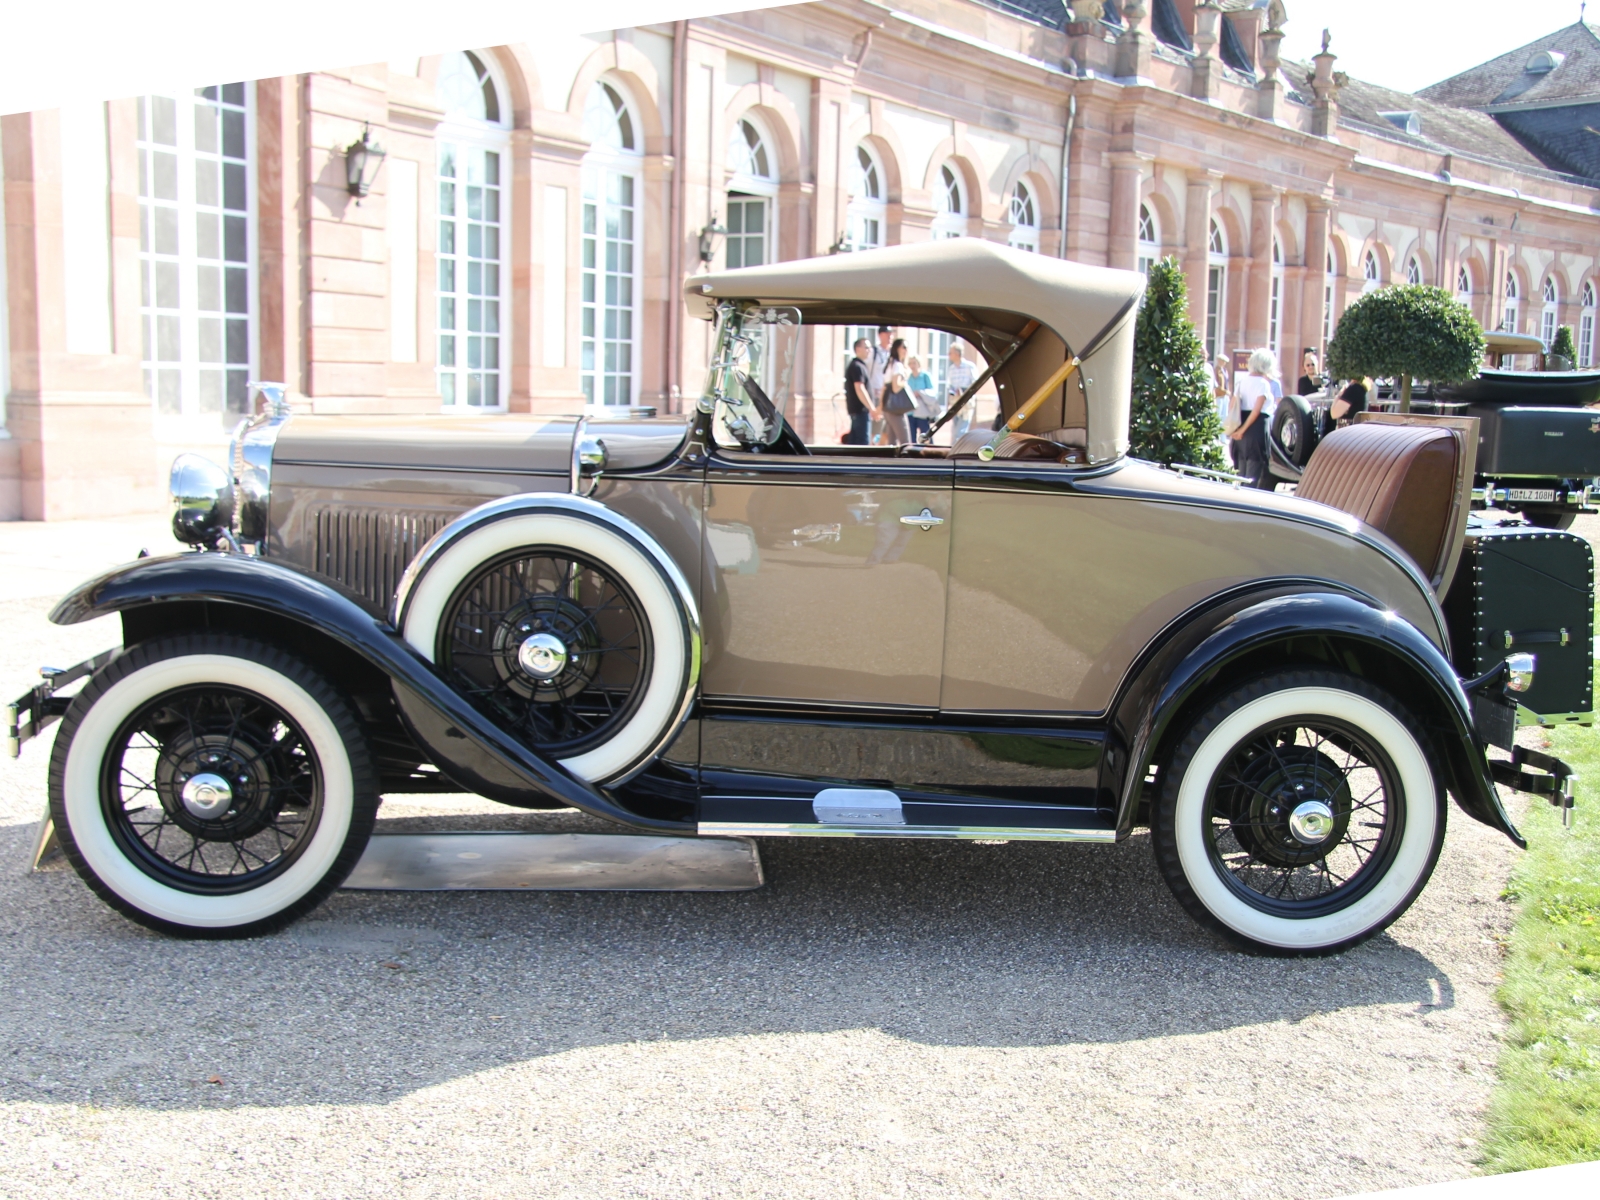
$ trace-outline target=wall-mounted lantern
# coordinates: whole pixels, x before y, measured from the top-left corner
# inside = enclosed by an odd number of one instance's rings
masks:
[[[700,230],[698,247],[700,260],[704,263],[711,263],[715,253],[715,238],[725,236],[728,232],[717,217],[713,216],[712,222]]]
[[[357,198],[357,203],[370,192],[372,184],[386,152],[381,145],[371,140],[369,125],[364,124],[360,138],[345,149],[347,184],[348,193]]]

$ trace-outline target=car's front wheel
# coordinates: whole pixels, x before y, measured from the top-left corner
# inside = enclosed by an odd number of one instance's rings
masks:
[[[375,777],[360,725],[346,701],[316,671],[282,650],[239,636],[208,634],[163,639],[135,646],[96,675],[69,707],[54,745],[49,778],[52,817],[63,848],[76,870],[102,899],[135,921],[161,931],[190,936],[244,936],[267,931],[309,910],[341,883],[360,857],[373,827],[378,801]]]
[[[1152,832],[1160,868],[1181,904],[1202,923],[1254,949],[1281,954],[1322,954],[1350,947],[1384,929],[1407,909],[1426,883],[1437,859],[1445,829],[1445,799],[1417,723],[1393,697],[1362,680],[1340,672],[1284,671],[1237,688],[1205,707],[1179,736],[1152,810]]]

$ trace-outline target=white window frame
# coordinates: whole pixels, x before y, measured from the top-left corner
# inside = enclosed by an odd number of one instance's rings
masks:
[[[1419,285],[1423,283],[1423,278],[1420,261],[1415,255],[1408,259],[1406,271],[1406,280],[1408,284]]]
[[[962,173],[953,163],[948,161],[940,165],[938,181],[935,186],[935,216],[931,224],[931,239],[942,240],[964,236],[968,233],[968,200],[965,183]]]
[[[1554,278],[1547,276],[1542,289],[1542,306],[1540,318],[1540,337],[1548,353],[1555,336],[1558,319],[1558,294]]]
[[[174,102],[177,146],[160,148],[176,154],[177,199],[158,206],[175,208],[178,240],[175,256],[154,251],[154,203],[140,184],[141,359],[142,373],[152,409],[155,434],[159,440],[210,440],[230,427],[249,403],[248,394],[240,398],[240,408],[229,411],[226,376],[230,370],[244,374],[245,383],[256,376],[259,359],[259,288],[255,85],[248,81],[241,84],[243,105],[228,104],[229,109],[243,109],[245,209],[246,364],[227,363],[226,258],[200,258],[197,219],[202,209],[197,193],[196,168],[202,155],[196,146],[195,109],[206,88],[159,93],[142,97],[139,105],[152,121],[155,94]],[[178,306],[164,310],[178,320],[179,354],[175,360],[153,358],[150,351],[157,338],[155,262],[174,263],[178,279]],[[202,364],[198,356],[201,319],[221,319],[223,363]],[[179,412],[163,413],[155,374],[168,361],[177,363]],[[223,311],[199,309],[201,268],[219,267]],[[217,412],[200,409],[202,367],[222,372],[222,395]],[[241,211],[223,208],[222,127],[218,122],[218,151],[214,156],[219,163],[218,203],[202,206],[219,216],[219,252],[225,254],[225,213]],[[146,151],[156,148],[136,129],[136,149],[142,162]]]
[[[1335,301],[1337,293],[1336,285],[1337,279],[1335,258],[1331,248],[1326,251],[1323,287],[1324,291],[1324,310],[1322,330],[1322,341],[1325,354],[1327,345],[1331,342],[1337,324],[1334,313]]]
[[[1507,269],[1504,281],[1504,301],[1503,314],[1499,329],[1516,333],[1520,314],[1520,288],[1514,271]]]
[[[764,125],[755,115],[747,113],[733,122],[728,141],[729,166],[731,173],[726,187],[727,199],[723,222],[729,232],[725,235],[723,250],[725,267],[753,265],[746,254],[751,237],[759,239],[760,265],[774,261],[773,248],[774,218],[779,187],[772,141]],[[748,217],[753,201],[759,201],[761,226],[759,232],[753,235],[744,228],[744,220],[737,221],[741,228],[736,232],[734,214],[737,205],[742,217]],[[758,152],[748,144],[744,132],[747,127],[756,134]],[[761,169],[761,159],[765,159],[765,174]]]
[[[1035,252],[1039,252],[1040,240],[1040,231],[1035,197],[1025,181],[1019,180],[1013,188],[1009,202],[1008,215],[1011,226],[1008,236],[1008,245],[1014,248]]]
[[[845,248],[855,251],[877,248],[886,244],[887,208],[886,196],[886,179],[881,158],[870,144],[862,140],[854,147],[846,167],[849,197],[846,214],[846,233]]]
[[[1365,253],[1362,260],[1363,280],[1361,292],[1364,295],[1379,289],[1382,285],[1381,274],[1381,268],[1374,250],[1368,249]]]
[[[1281,242],[1275,234],[1272,241],[1268,320],[1268,345],[1275,356],[1282,360],[1281,347],[1283,327],[1282,312],[1285,274]]]
[[[1154,210],[1146,203],[1141,202],[1138,212],[1136,234],[1136,269],[1148,276],[1151,269],[1161,256],[1161,247],[1159,219]]]
[[[1596,292],[1592,281],[1585,281],[1581,294],[1581,304],[1577,347],[1579,360],[1578,365],[1584,367],[1594,366],[1595,360],[1596,304]]]
[[[512,183],[511,136],[509,90],[491,55],[476,50],[455,52],[476,59],[495,91],[498,121],[458,110],[448,111],[435,130],[434,197],[437,218],[435,295],[433,316],[435,376],[443,412],[464,415],[505,412],[510,385],[509,287],[512,258],[510,207]],[[469,275],[467,191],[467,156],[476,151],[498,154],[497,204],[496,233],[499,251],[496,259],[476,258],[480,269],[491,264],[496,270],[496,292],[469,294]],[[496,304],[496,309],[481,309],[482,313],[496,312],[494,396],[477,405],[468,403],[470,387],[469,338],[485,336],[487,330],[471,330],[471,304]],[[457,177],[448,181],[457,195],[454,215],[444,212],[443,197],[447,179],[441,173],[445,146],[458,148]],[[443,230],[448,220],[460,236],[453,253],[444,251]],[[454,361],[448,366],[443,361],[446,336],[452,339]],[[447,302],[452,304],[454,324],[447,330],[443,322]],[[456,290],[446,294],[439,285],[452,275]],[[453,389],[445,386],[446,374],[453,380]]]
[[[644,158],[638,108],[624,84],[606,76],[592,86],[610,88],[626,109],[633,147],[592,146],[582,159],[582,235],[585,245],[580,262],[582,276],[580,346],[580,380],[594,412],[637,403],[640,387],[641,301],[642,281],[644,186]],[[630,284],[629,304],[607,305],[600,300],[604,273],[598,266],[606,219],[613,214],[630,227],[630,272],[616,272],[619,282],[625,277]],[[601,189],[611,176],[631,179],[631,205],[625,211]],[[603,344],[608,341],[628,348],[626,370],[604,366]],[[604,337],[605,316],[610,313],[628,314],[628,337]],[[606,378],[625,379],[627,396],[607,401],[604,397]],[[594,265],[590,265],[590,209],[594,215]]]
[[[1207,356],[1214,364],[1223,348],[1227,291],[1228,258],[1226,238],[1220,223],[1213,217],[1208,227],[1207,280],[1207,312],[1204,339]]]

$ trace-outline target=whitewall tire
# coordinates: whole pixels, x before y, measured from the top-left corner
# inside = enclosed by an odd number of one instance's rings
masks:
[[[645,767],[680,728],[698,675],[698,631],[674,581],[657,558],[626,531],[584,512],[536,510],[505,515],[462,533],[426,565],[407,593],[401,618],[403,638],[488,715],[534,750],[551,756],[575,776],[596,783],[619,783]]]
[[[1159,864],[1177,899],[1202,923],[1251,948],[1278,954],[1324,954],[1355,945],[1382,930],[1406,911],[1428,881],[1441,848],[1445,826],[1445,796],[1417,723],[1392,697],[1362,680],[1336,672],[1283,672],[1238,688],[1209,704],[1179,735],[1152,811],[1152,833]]]
[[[101,898],[133,920],[157,930],[189,936],[246,936],[268,931],[308,911],[344,880],[366,847],[378,804],[375,776],[360,726],[349,705],[325,680],[298,659],[272,646],[232,635],[208,634],[160,639],[128,650],[95,676],[71,705],[55,741],[50,768],[51,812],[63,849],[78,872]]]

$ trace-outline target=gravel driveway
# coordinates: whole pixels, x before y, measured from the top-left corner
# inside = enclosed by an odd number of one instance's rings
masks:
[[[1388,934],[1331,960],[1283,961],[1245,956],[1199,930],[1169,896],[1142,835],[1120,846],[765,841],[766,888],[740,894],[339,894],[308,920],[274,937],[239,943],[170,941],[129,924],[98,903],[68,869],[25,872],[44,789],[48,736],[0,768],[0,1192],[6,1197],[861,1196],[1323,1197],[1469,1175],[1502,1019],[1491,997],[1510,909],[1498,897],[1516,853],[1507,840],[1453,811],[1444,855],[1424,897]],[[8,696],[25,688],[37,663],[86,654],[115,642],[116,628],[56,630],[44,621],[53,576],[9,570],[11,551],[39,528],[0,527],[0,679]],[[386,801],[385,828],[584,828],[570,814],[526,815],[468,798]],[[138,546],[146,525],[78,526],[70,577]]]

